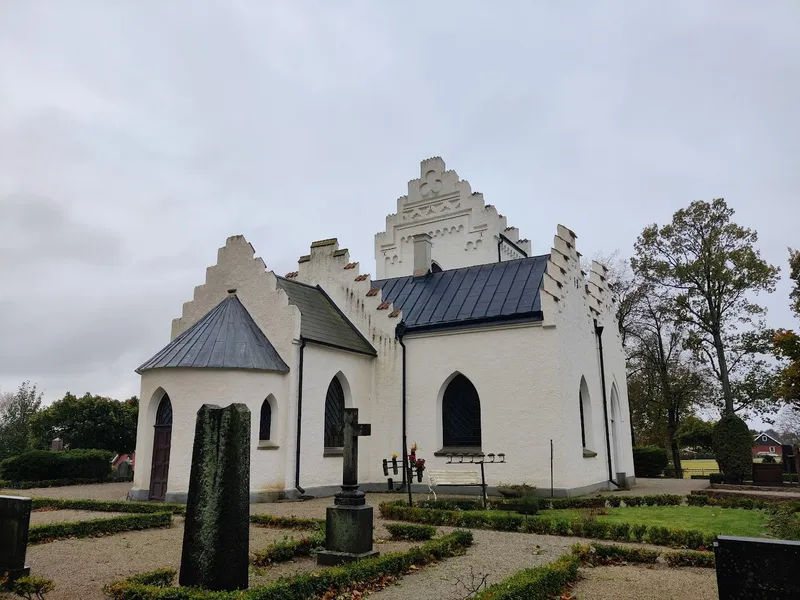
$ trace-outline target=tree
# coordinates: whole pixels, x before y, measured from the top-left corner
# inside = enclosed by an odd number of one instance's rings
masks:
[[[776,428],[779,435],[779,439],[785,444],[800,445],[800,409],[792,405],[786,405],[779,412],[776,422]]]
[[[29,440],[30,422],[41,408],[42,394],[37,392],[36,384],[31,385],[29,381],[25,381],[19,387],[15,394],[4,394],[4,398],[0,402],[0,460],[25,452],[29,447]]]
[[[123,454],[134,450],[135,446],[138,412],[138,400],[135,396],[123,402],[87,393],[80,398],[68,392],[65,396],[35,416],[31,424],[32,436],[38,447],[49,447],[51,441],[57,437],[72,449],[101,449]]]
[[[694,415],[687,415],[678,430],[677,435],[678,442],[681,448],[694,448],[711,451],[713,444],[713,437],[714,423],[702,420]]]
[[[773,353],[778,357],[789,362],[780,372],[777,396],[786,401],[800,407],[800,336],[791,330],[780,329],[775,332],[773,340]],[[790,278],[795,284],[790,294],[791,308],[797,317],[800,317],[800,251],[789,249]]]
[[[698,358],[707,366],[719,381],[725,414],[732,414],[738,409],[749,407],[764,408],[754,403],[771,397],[770,390],[753,387],[766,381],[761,375],[739,388],[731,380],[733,371],[748,372],[745,368],[757,349],[752,343],[763,338],[763,316],[766,310],[749,299],[754,294],[773,291],[780,270],[764,261],[755,247],[758,234],[731,221],[734,212],[721,198],[710,202],[696,201],[673,215],[671,223],[660,227],[654,224],[645,228],[635,244],[636,257],[632,261],[633,270],[646,281],[671,290],[675,319],[691,328],[690,345]],[[738,408],[735,401],[737,394],[741,394]]]

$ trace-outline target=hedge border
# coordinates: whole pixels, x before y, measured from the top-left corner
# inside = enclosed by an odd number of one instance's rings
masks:
[[[578,556],[583,564],[600,565],[614,564],[619,561],[640,564],[655,564],[660,557],[671,568],[690,567],[715,568],[715,556],[713,551],[678,550],[664,552],[657,550],[592,542],[588,545],[574,544],[571,550],[572,554]]]
[[[611,523],[596,520],[572,519],[555,519],[531,517],[506,512],[478,511],[450,511],[407,507],[395,502],[386,502],[379,505],[380,514],[385,518],[402,521],[436,525],[551,535],[583,537],[628,542],[644,542],[656,545],[690,549],[709,548],[717,536],[696,530],[677,529],[643,524]]]
[[[473,600],[517,600],[523,598],[527,600],[549,600],[555,597],[560,597],[567,586],[577,581],[580,562],[577,556],[563,555],[553,562],[542,566],[523,570],[491,586],[475,595]]]
[[[255,551],[252,564],[257,567],[265,567],[273,563],[290,561],[297,556],[310,556],[314,550],[324,545],[325,539],[323,534],[320,532],[309,537],[305,537],[298,539],[291,539],[274,542],[261,551]]]
[[[778,505],[793,505],[795,512],[800,512],[800,499],[759,495],[755,493],[729,493],[712,490],[694,490],[687,498],[687,504],[691,506],[715,506],[723,508],[735,508],[749,510],[773,509]]]
[[[250,522],[254,525],[271,528],[302,530],[324,530],[326,522],[325,519],[309,518],[304,518],[292,516],[287,517],[267,514],[256,514],[250,516]]]
[[[169,512],[176,515],[184,515],[186,509],[185,505],[174,503],[165,503],[118,501],[86,499],[66,499],[35,497],[32,501],[32,510],[47,508],[54,508],[60,510],[81,510],[101,512],[144,513],[156,513]]]
[[[436,535],[437,531],[435,527],[430,525],[426,525],[403,523],[389,523],[384,525],[390,534],[392,539],[396,540],[417,541],[423,541],[431,539]]]
[[[57,540],[71,538],[99,537],[129,531],[171,527],[172,521],[172,513],[168,512],[146,514],[132,514],[109,518],[70,522],[55,523],[29,527],[28,544],[44,543]]]
[[[61,479],[34,481],[20,481],[0,480],[0,489],[12,489],[17,490],[60,487],[78,485],[101,484],[127,482],[133,482],[133,475],[126,477],[88,478]]]
[[[158,577],[151,573],[143,573],[124,580],[112,582],[104,587],[104,593],[113,600],[305,600],[331,591],[337,593],[356,583],[363,585],[378,581],[386,576],[402,577],[414,566],[418,567],[460,554],[472,544],[473,537],[470,531],[457,530],[401,553],[390,553],[380,556],[280,579],[270,584],[254,587],[244,591],[222,592],[211,592],[197,588],[165,587],[141,584],[136,581],[158,580],[164,574],[162,569]],[[171,571],[170,585],[174,579],[175,571]]]

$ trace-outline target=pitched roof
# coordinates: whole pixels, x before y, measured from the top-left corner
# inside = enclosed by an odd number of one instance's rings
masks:
[[[540,298],[539,294],[549,254],[507,261],[430,273],[422,277],[408,276],[371,282],[372,286],[382,289],[382,299],[402,311],[402,319],[408,331],[444,328],[503,322],[534,321],[542,319]]]
[[[770,439],[778,445],[782,445],[781,441],[776,439],[770,435],[766,433],[763,432],[758,434],[754,437],[754,442],[756,442],[760,441],[761,436],[765,436]]]
[[[227,368],[287,372],[289,368],[235,294],[231,294],[210,311],[191,327],[178,336],[168,345],[136,370],[137,373],[156,368],[185,367],[192,368]]]
[[[286,292],[289,297],[289,302],[297,306],[301,313],[301,336],[310,341],[373,356],[377,355],[376,350],[349,320],[321,288],[277,276],[277,285]]]

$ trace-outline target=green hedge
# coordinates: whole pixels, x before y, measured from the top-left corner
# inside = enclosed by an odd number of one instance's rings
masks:
[[[394,539],[402,540],[419,541],[428,540],[432,538],[436,535],[436,528],[429,525],[421,525],[397,523],[386,524],[386,528]]]
[[[125,515],[111,518],[82,521],[57,523],[33,526],[29,530],[29,544],[45,542],[68,538],[77,538],[103,536],[128,531],[170,527],[172,520],[172,514],[168,512],[160,512],[162,513]]]
[[[111,462],[113,458],[113,453],[103,450],[75,450],[55,452],[42,450],[36,450],[8,458],[0,462],[0,479],[15,482],[30,482],[60,480],[91,479],[108,479],[112,471]]]
[[[63,499],[38,497],[32,499],[32,509],[51,508],[62,510],[81,510],[103,512],[142,513],[155,513],[170,512],[177,515],[185,514],[185,505],[173,503],[134,502],[124,501],[113,501],[86,499]]]
[[[111,583],[104,587],[104,593],[113,600],[307,600],[330,592],[339,593],[355,584],[362,585],[377,581],[386,576],[403,576],[414,566],[419,567],[439,560],[461,554],[472,544],[472,532],[457,530],[401,553],[390,553],[377,557],[280,579],[272,583],[242,591],[226,592],[211,592],[197,588],[183,587],[170,587],[174,578],[174,570],[170,581],[162,585],[145,585],[129,579]],[[140,579],[151,577],[149,573],[133,576]]]
[[[548,600],[552,598],[560,598],[565,588],[570,584],[576,581],[578,576],[579,559],[574,556],[564,555],[553,562],[543,566],[523,570],[504,580],[487,588],[474,596],[474,600]]]
[[[717,506],[723,508],[734,508],[750,510],[770,509],[777,506],[786,505],[793,507],[796,512],[800,512],[800,501],[777,496],[766,496],[755,493],[750,494],[746,493],[731,494],[712,490],[699,490],[691,493],[687,498],[687,503],[691,506]]]
[[[415,502],[415,506],[422,508],[450,510],[479,510],[483,508],[482,500],[464,499],[436,499],[434,500],[420,500]]]
[[[250,515],[250,522],[259,526],[273,528],[304,530],[319,530],[324,529],[326,521],[324,519],[302,518],[291,516],[289,517],[275,516],[267,514]]]
[[[572,548],[572,554],[580,559],[581,563],[595,566],[615,564],[622,562],[645,564],[655,564],[661,556],[670,567],[700,567],[711,568],[715,567],[714,553],[710,551],[696,551],[686,550],[663,552],[655,550],[624,546],[593,543],[589,545],[575,544]]]
[[[28,481],[20,481],[0,480],[0,489],[14,489],[18,490],[42,488],[61,487],[68,486],[94,484],[100,484],[124,482],[132,482],[133,476],[123,477],[111,477],[96,478],[55,479],[53,480]]]
[[[709,552],[689,551],[686,550],[682,551],[677,551],[667,552],[663,554],[663,558],[670,567],[694,567],[715,568],[715,556],[713,552]]]
[[[276,562],[283,562],[291,560],[297,556],[309,556],[314,550],[324,546],[325,539],[323,534],[318,533],[310,537],[304,537],[300,539],[289,539],[275,542],[262,551],[257,551],[252,562],[253,566],[264,567]]]
[[[531,517],[509,513],[486,511],[445,511],[404,506],[396,502],[385,502],[378,507],[383,518],[442,526],[449,526],[552,535],[572,536],[628,542],[647,542],[651,544],[693,549],[710,547],[715,536],[696,530],[674,529],[665,527],[623,523],[614,523],[591,519],[558,519]]]
[[[639,446],[633,448],[634,469],[636,477],[657,477],[661,475],[668,463],[667,453],[664,449],[654,445],[649,446]]]

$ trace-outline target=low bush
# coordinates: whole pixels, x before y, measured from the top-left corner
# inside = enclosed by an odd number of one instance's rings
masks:
[[[540,507],[540,499],[533,496],[522,496],[524,497],[515,498],[492,502],[490,506],[495,509],[513,511],[518,513],[531,515],[537,513]],[[483,507],[479,505],[471,510],[478,510]]]
[[[676,506],[681,505],[685,496],[669,494],[659,494],[655,495],[641,496],[641,503],[645,506]]]
[[[60,487],[77,485],[100,484],[132,481],[133,476],[122,478],[111,477],[95,478],[84,478],[62,479],[31,481],[22,481],[0,480],[0,489],[14,489],[19,490],[28,489],[43,488]]]
[[[52,541],[60,539],[103,536],[128,531],[170,527],[173,515],[169,512],[146,514],[133,514],[104,519],[97,519],[85,521],[67,522],[31,526],[29,530],[29,543],[38,543]]]
[[[736,508],[750,510],[768,509],[783,505],[790,506],[796,512],[800,512],[800,501],[783,497],[743,493],[731,494],[713,490],[703,490],[701,491],[693,491],[687,498],[688,505],[699,506],[717,506],[723,508]]]
[[[11,590],[18,596],[31,600],[44,600],[44,596],[55,589],[55,585],[53,581],[45,578],[33,576],[26,576],[16,579],[11,586]]]
[[[682,550],[684,551],[673,551],[664,553],[663,557],[666,563],[671,567],[696,567],[715,568],[715,556],[713,552],[703,552]]]
[[[650,446],[633,447],[634,469],[636,477],[657,477],[661,475],[668,463],[667,453],[664,449],[657,446],[652,445]]]
[[[711,475],[693,474],[691,476],[690,474],[690,479],[697,480],[709,480]]]
[[[790,474],[788,473],[784,473],[782,477],[783,477],[783,481],[786,483],[798,483],[798,474],[794,473]]]
[[[170,586],[177,575],[177,571],[169,568],[164,568],[149,572],[135,575],[128,578],[128,581],[137,584],[150,586],[165,587]]]
[[[581,563],[595,565],[603,565],[618,564],[622,562],[652,564],[656,562],[661,554],[661,551],[632,547],[592,543],[588,545],[575,544],[572,548],[572,554],[580,559]]]
[[[265,514],[250,515],[250,522],[258,526],[274,528],[302,530],[307,530],[324,529],[326,520],[322,519],[277,516]]]
[[[170,512],[177,515],[185,514],[185,505],[173,503],[130,502],[126,501],[113,501],[86,499],[63,499],[38,497],[32,499],[32,509],[51,508],[62,510],[80,510],[104,512],[143,513],[155,513]]]
[[[722,473],[713,473],[709,475],[709,479],[711,484],[720,484],[724,483],[724,477]]]
[[[389,577],[398,577],[404,575],[413,567],[420,567],[439,560],[462,554],[472,543],[472,532],[457,530],[449,534],[435,539],[401,553],[390,553],[377,557],[280,579],[272,583],[261,586],[256,586],[244,591],[222,592],[211,592],[197,588],[185,587],[170,587],[174,578],[174,571],[171,580],[163,585],[145,585],[129,579],[110,583],[104,587],[104,593],[112,600],[305,600],[327,594],[336,594],[355,584],[364,585]],[[148,577],[150,573],[133,577]]]
[[[74,450],[59,452],[36,450],[8,458],[0,462],[0,479],[15,482],[34,482],[47,480],[80,479],[107,480],[111,473],[112,453],[102,450]]]
[[[576,581],[578,577],[579,560],[576,556],[564,555],[553,562],[543,566],[523,570],[477,593],[473,598],[477,600],[547,600],[561,597],[564,590],[568,585]]]
[[[437,499],[433,500],[421,500],[416,502],[415,506],[422,508],[450,510],[479,510],[483,508],[482,501],[469,499]]]
[[[554,510],[563,509],[594,508],[601,508],[606,506],[606,497],[596,496],[595,497],[573,498],[562,498],[542,500],[541,509],[549,508]]]
[[[767,520],[766,527],[770,534],[776,538],[784,540],[800,540],[800,521],[798,521],[793,506],[784,505],[776,508]]]
[[[429,540],[436,535],[436,528],[429,525],[404,524],[398,523],[386,524],[386,527],[393,539],[417,541]]]
[[[324,537],[321,533],[310,537],[305,537],[297,540],[291,539],[287,539],[275,542],[262,551],[255,552],[255,556],[252,562],[254,566],[264,567],[272,563],[289,561],[297,556],[308,556],[315,550],[321,548],[324,544]]]

